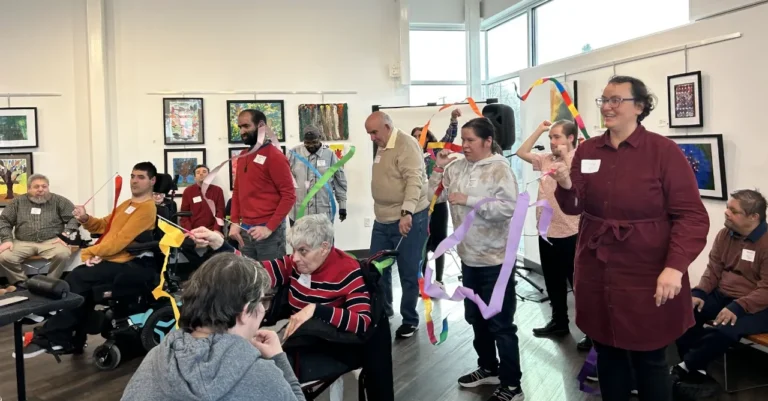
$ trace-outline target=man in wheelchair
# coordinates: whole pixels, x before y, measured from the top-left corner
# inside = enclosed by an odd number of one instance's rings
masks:
[[[329,383],[347,372],[362,368],[360,390],[365,389],[369,400],[394,400],[391,351],[391,336],[388,319],[379,300],[379,273],[367,263],[362,263],[332,245],[334,236],[333,226],[326,215],[309,215],[297,220],[291,230],[289,241],[294,251],[292,255],[275,260],[255,263],[265,268],[270,278],[270,286],[277,291],[264,321],[264,325],[271,325],[283,318],[289,318],[283,334],[285,350],[300,382],[305,383],[317,381]],[[236,251],[221,236],[203,227],[192,230],[192,235],[200,246],[209,246],[217,251],[230,252]],[[305,393],[310,400],[313,394],[305,387]]]
[[[30,358],[48,352],[59,354],[81,354],[86,343],[88,318],[94,307],[94,287],[112,284],[118,275],[129,272],[133,273],[140,269],[153,276],[155,269],[151,251],[134,256],[125,249],[138,238],[155,227],[157,209],[152,197],[157,171],[151,162],[142,162],[135,165],[131,174],[130,186],[132,197],[118,205],[111,214],[103,218],[96,218],[88,215],[83,206],[76,206],[73,214],[87,231],[102,235],[94,245],[82,250],[81,255],[84,264],[74,269],[65,279],[69,284],[71,292],[79,294],[85,298],[85,302],[77,309],[61,311],[46,321],[44,325],[36,329],[32,340],[24,347],[24,358]]]

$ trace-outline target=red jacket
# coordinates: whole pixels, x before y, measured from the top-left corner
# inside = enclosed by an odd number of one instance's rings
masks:
[[[295,190],[289,164],[286,157],[278,147],[272,144],[266,144],[253,154],[238,159],[234,188],[232,193],[231,220],[236,223],[242,222],[248,225],[264,225],[273,232],[283,222],[293,206],[296,200]],[[249,152],[245,149],[241,154]]]
[[[188,231],[201,226],[214,231],[221,231],[222,227],[217,223],[207,203],[203,198],[200,185],[196,184],[185,188],[182,197],[181,211],[192,211],[192,217],[182,217],[179,224]],[[206,197],[214,202],[216,211],[216,217],[223,219],[225,216],[224,212],[225,206],[223,190],[218,186],[214,185],[210,185],[206,193]]]

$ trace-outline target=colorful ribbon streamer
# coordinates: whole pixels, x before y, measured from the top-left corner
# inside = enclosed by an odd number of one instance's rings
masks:
[[[534,82],[528,89],[524,95],[520,96],[517,90],[517,87],[515,83],[515,92],[518,98],[522,101],[526,101],[533,88],[546,82],[552,82],[560,93],[565,103],[575,120],[577,125],[582,133],[585,139],[589,139],[590,137],[587,132],[583,119],[573,103],[573,101],[564,86],[559,81],[554,78],[541,78]]]
[[[514,272],[518,246],[521,238],[528,207],[536,206],[544,206],[539,223],[539,234],[546,238],[546,233],[552,217],[552,208],[545,199],[529,206],[530,196],[526,191],[518,195],[515,208],[509,227],[505,256],[500,273],[493,290],[490,302],[486,304],[473,290],[466,287],[459,286],[450,297],[439,286],[432,284],[432,267],[427,267],[426,272],[424,290],[426,294],[433,298],[457,301],[468,299],[477,305],[482,315],[486,319],[493,317],[501,311],[508,283]],[[485,198],[479,202],[465,218],[463,223],[447,238],[440,243],[430,260],[433,260],[443,254],[449,249],[461,242],[467,234],[474,221],[477,210],[486,203],[497,201],[506,202],[510,201],[491,198]]]
[[[320,179],[316,182],[322,182],[323,176],[311,162],[304,157],[300,155],[296,152],[292,150],[289,151],[300,161],[304,164]],[[337,208],[335,199],[333,191],[331,187],[328,183],[330,178],[325,181],[323,186],[326,190],[328,194],[330,202],[331,210],[331,222],[335,217]],[[304,203],[302,200],[302,206]],[[309,192],[306,194],[309,195]]]
[[[355,153],[355,147],[351,145],[349,152],[341,159],[328,169],[309,191],[303,200],[296,215],[296,220],[304,216],[305,210],[309,202],[316,194],[332,177],[342,166],[350,160]],[[331,194],[331,199],[333,199],[332,192]],[[335,209],[334,214],[335,216]]]
[[[165,275],[170,253],[170,248],[173,247],[177,248],[181,246],[185,237],[182,231],[161,219],[158,222],[158,226],[165,234],[160,241],[159,246],[162,252],[165,256],[163,266],[160,275],[160,284],[151,292],[157,301],[162,297],[168,297],[174,312],[176,323],[176,329],[178,329],[178,324],[180,315],[176,301],[168,292],[164,290]]]
[[[443,105],[438,111],[434,113],[423,127],[421,133],[419,140],[420,148],[424,148],[427,138],[427,134],[432,118],[444,110],[459,104],[463,104],[463,101],[455,103]],[[471,108],[479,117],[483,117],[476,103],[472,97],[469,97],[465,99]]]
[[[115,189],[114,190],[114,195],[113,206],[110,217],[105,230],[97,240],[94,245],[98,245],[105,238],[111,227],[111,225],[115,216],[115,210],[118,203],[123,183],[122,178],[119,174],[116,174],[114,180]]]
[[[599,387],[594,387],[586,383],[587,381],[587,377],[593,376],[597,376],[597,362],[598,354],[593,346],[589,352],[581,369],[577,377],[580,391],[593,395],[599,395],[600,393]]]

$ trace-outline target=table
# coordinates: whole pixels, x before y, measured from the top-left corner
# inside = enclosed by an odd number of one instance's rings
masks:
[[[76,308],[82,304],[84,300],[80,295],[69,293],[64,299],[53,299],[33,294],[28,291],[17,291],[0,296],[0,300],[16,296],[28,297],[28,300],[4,307],[0,307],[0,327],[13,323],[14,325],[14,335],[18,400],[23,401],[27,401],[26,394],[23,347],[23,340],[22,325],[19,320],[30,314],[34,314],[43,315],[49,312]]]

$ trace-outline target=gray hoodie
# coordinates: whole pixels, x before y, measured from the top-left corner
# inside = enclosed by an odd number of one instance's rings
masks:
[[[284,352],[271,359],[264,359],[259,351],[244,338],[231,334],[215,334],[206,338],[196,338],[181,330],[173,330],[164,341],[148,353],[124,390],[122,401],[190,401],[239,400],[302,401],[306,400]]]
[[[504,259],[510,221],[513,214],[518,193],[517,183],[508,161],[502,156],[495,154],[490,157],[473,163],[462,158],[452,162],[446,167],[444,173],[433,172],[429,182],[429,193],[433,194],[442,180],[444,189],[437,202],[447,200],[449,194],[456,192],[468,195],[466,206],[449,203],[454,227],[460,227],[466,216],[480,200],[487,197],[506,200],[502,202],[488,202],[478,209],[474,222],[465,238],[456,248],[462,262],[470,266],[479,267],[501,265]]]

